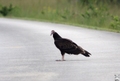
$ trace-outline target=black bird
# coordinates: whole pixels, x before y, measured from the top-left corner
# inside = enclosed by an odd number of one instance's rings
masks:
[[[69,39],[63,38],[56,32],[53,30],[51,31],[51,35],[53,35],[54,41],[55,46],[60,50],[62,57],[62,61],[65,61],[64,58],[65,53],[72,54],[76,55],[81,54],[87,57],[90,57],[91,54],[87,51],[83,49],[83,48],[79,46],[75,43]]]

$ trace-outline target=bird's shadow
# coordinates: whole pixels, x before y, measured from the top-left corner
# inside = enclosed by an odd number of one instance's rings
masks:
[[[79,61],[89,61],[85,59],[83,59],[79,60],[81,59],[77,59],[75,60],[63,60],[65,61],[61,60],[54,60],[57,62],[63,62],[74,61],[72,62]]]

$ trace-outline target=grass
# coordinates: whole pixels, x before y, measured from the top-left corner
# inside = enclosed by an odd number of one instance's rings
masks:
[[[61,23],[74,25],[81,26],[89,28],[105,30],[113,31],[118,32],[120,32],[120,13],[119,4],[112,3],[106,4],[108,3],[101,3],[97,4],[89,1],[89,0],[85,0],[90,2],[88,3],[83,3],[79,1],[86,1],[84,0],[0,0],[0,5],[1,5],[0,9],[3,6],[7,6],[7,7],[11,4],[13,5],[14,9],[10,12],[9,13],[6,17],[15,18],[21,18],[33,20],[45,21]],[[114,0],[112,1],[116,1],[118,0]],[[95,0],[90,0],[92,1],[94,1]],[[1,17],[3,16],[1,15],[0,15]]]

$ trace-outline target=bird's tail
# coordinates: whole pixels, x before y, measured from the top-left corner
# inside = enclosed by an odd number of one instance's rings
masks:
[[[85,49],[85,52],[81,54],[87,57],[90,57],[91,54],[87,51]]]

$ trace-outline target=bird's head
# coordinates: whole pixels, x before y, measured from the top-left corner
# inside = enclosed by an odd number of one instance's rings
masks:
[[[55,32],[56,31],[52,30],[50,36],[54,34]]]

